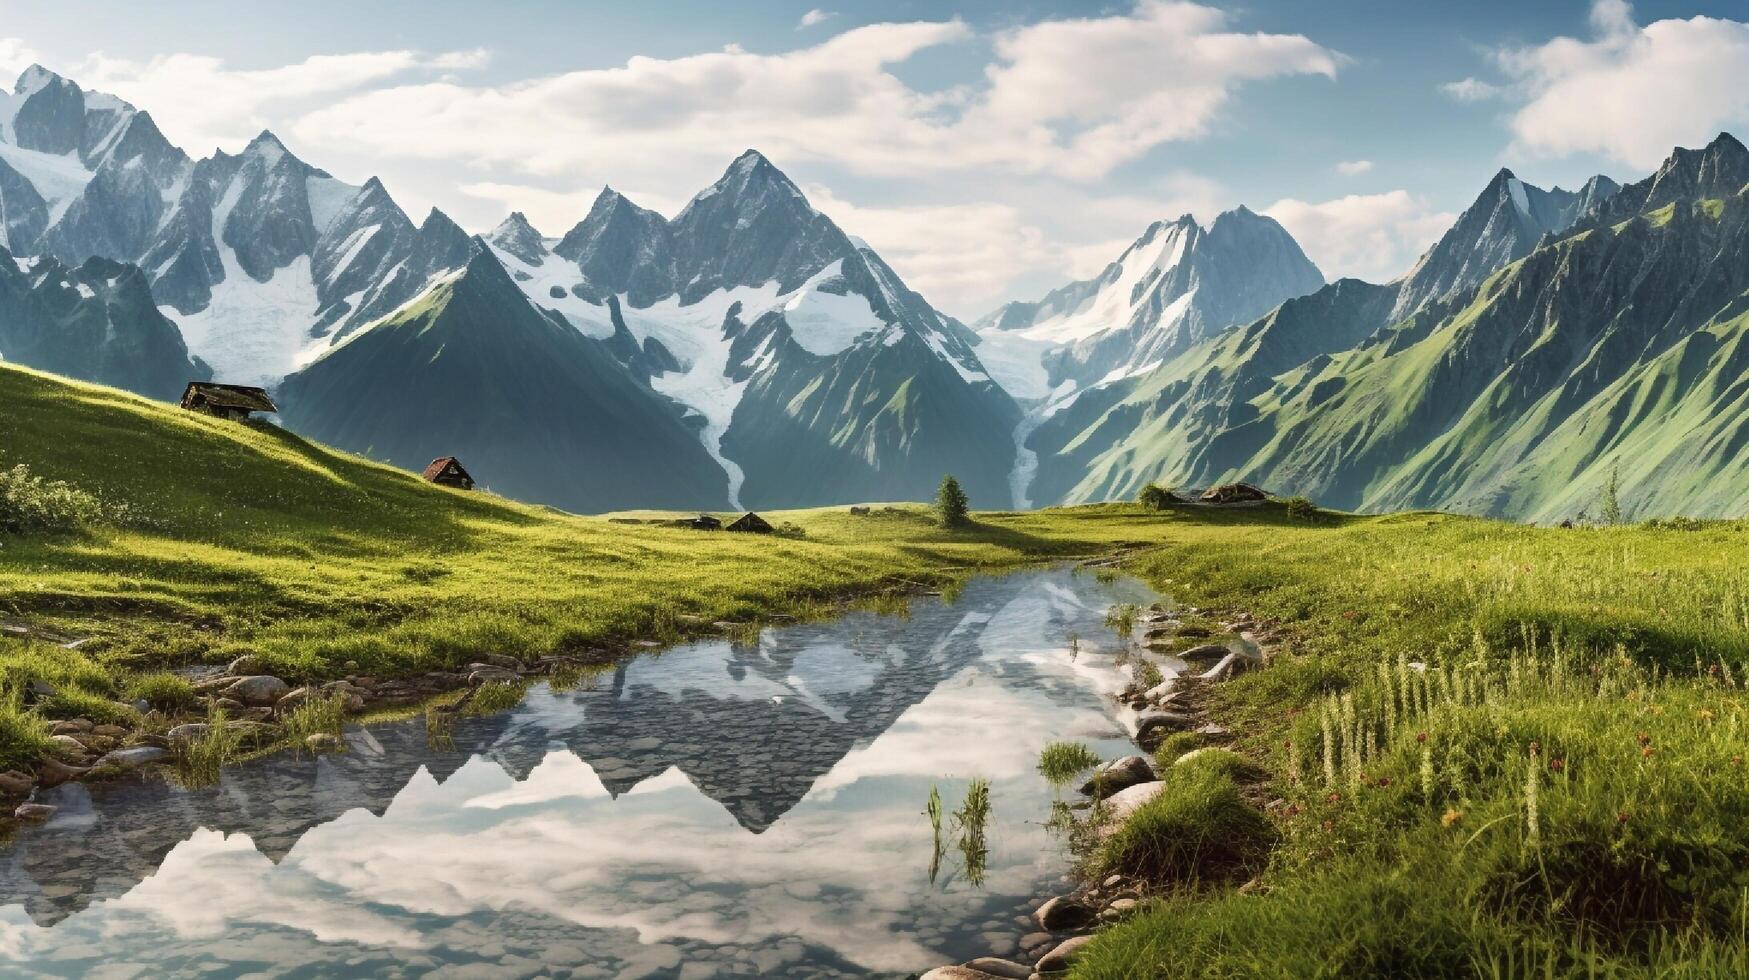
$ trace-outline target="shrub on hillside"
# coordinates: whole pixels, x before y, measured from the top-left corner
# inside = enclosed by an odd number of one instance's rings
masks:
[[[1295,496],[1284,500],[1285,511],[1290,518],[1311,522],[1321,519],[1322,513],[1312,501],[1302,496]]]
[[[18,464],[7,470],[0,470],[0,534],[26,534],[63,532],[120,519],[121,508],[107,505],[97,496],[64,481],[50,480],[32,474],[26,464]]]
[[[1173,502],[1175,498],[1172,490],[1151,482],[1141,488],[1137,495],[1137,502],[1146,507],[1153,510],[1164,510]]]

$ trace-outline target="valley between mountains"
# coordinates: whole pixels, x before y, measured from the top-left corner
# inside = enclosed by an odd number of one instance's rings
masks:
[[[1154,222],[1099,274],[965,323],[934,308],[870,247],[818,210],[773,161],[750,149],[673,216],[659,215],[607,187],[574,226],[555,236],[514,213],[486,234],[471,234],[436,209],[416,222],[376,178],[355,187],[310,164],[266,131],[240,152],[196,159],[164,138],[147,111],[36,67],[0,98],[0,357],[13,363],[173,401],[190,379],[266,386],[292,432],[410,470],[458,455],[488,489],[567,510],[781,508],[929,497],[943,473],[955,473],[979,509],[1130,499],[1148,482],[1187,487],[1242,480],[1351,511],[1433,508],[1543,522],[1581,516],[1613,480],[1626,516],[1739,514],[1749,502],[1745,332],[1749,319],[1749,150],[1727,133],[1698,149],[1675,149],[1653,174],[1625,182],[1599,175],[1575,190],[1536,188],[1503,169],[1414,267],[1392,282],[1327,281],[1279,222],[1241,207],[1204,222],[1189,215]]]

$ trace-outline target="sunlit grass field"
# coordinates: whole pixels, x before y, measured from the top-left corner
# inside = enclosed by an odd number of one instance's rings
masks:
[[[1214,690],[1213,711],[1240,734],[1239,747],[1267,765],[1267,825],[1248,832],[1271,849],[1255,884],[1243,894],[1215,867],[1189,869],[1167,881],[1169,897],[1103,937],[1074,972],[1083,977],[1749,976],[1749,728],[1743,688],[1749,666],[1749,526],[1725,522],[1585,529],[1541,529],[1426,513],[1299,523],[1266,511],[1176,518],[1163,529],[1164,547],[1136,560],[1136,570],[1183,601],[1246,609],[1283,621],[1290,640],[1272,665]],[[1227,819],[1210,834],[1248,833]]]
[[[1216,688],[1210,708],[1267,777],[1206,765],[1167,772],[1181,784],[1094,859],[1110,867],[1148,866],[1167,896],[1101,937],[1075,969],[1079,976],[1741,976],[1749,972],[1749,739],[1742,686],[1749,673],[1749,527],[1730,522],[1558,530],[1436,514],[1293,517],[1283,508],[1150,510],[1123,504],[976,516],[970,528],[945,530],[922,505],[878,506],[866,517],[835,508],[765,515],[801,529],[800,537],[693,532],[650,522],[674,515],[577,516],[427,485],[410,475],[264,427],[217,422],[111,391],[0,366],[0,467],[20,463],[127,507],[119,523],[61,535],[0,537],[0,619],[91,640],[77,649],[0,639],[0,768],[43,753],[47,720],[124,710],[117,697],[172,705],[190,694],[162,669],[252,653],[292,681],[449,668],[490,652],[525,659],[561,652],[610,657],[718,627],[828,614],[849,600],[891,596],[1029,562],[1128,552],[1128,568],[1183,603],[1249,611],[1277,623],[1284,638],[1271,665]],[[1222,846],[1187,850],[1149,836],[1201,831]],[[20,692],[35,678],[57,691],[26,706]]]
[[[114,391],[0,365],[0,468],[25,463],[36,475],[73,484],[127,510],[115,525],[44,536],[0,536],[0,619],[89,640],[76,653],[0,638],[0,667],[12,692],[41,677],[63,693],[35,714],[114,712],[113,698],[136,691],[146,671],[257,654],[267,669],[297,683],[352,674],[394,675],[455,667],[490,653],[526,659],[553,654],[608,656],[629,652],[636,641],[668,643],[722,621],[750,623],[827,614],[844,600],[912,592],[974,573],[1048,558],[1096,555],[1156,539],[1161,518],[1124,506],[1011,515],[988,514],[966,529],[943,529],[923,505],[877,506],[865,517],[834,508],[764,515],[801,528],[801,537],[701,532],[649,523],[652,513],[583,518],[492,496],[436,488],[405,472],[312,444],[274,426],[220,422]],[[0,764],[28,752],[0,750]]]

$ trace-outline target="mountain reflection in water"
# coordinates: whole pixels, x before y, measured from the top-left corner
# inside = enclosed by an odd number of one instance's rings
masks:
[[[155,778],[62,787],[44,796],[61,810],[47,826],[24,828],[0,857],[0,970],[24,976],[309,975],[841,976],[901,975],[942,962],[1013,949],[1031,900],[1057,883],[1068,860],[1045,826],[1052,793],[1034,769],[1039,749],[1054,738],[1083,738],[1108,757],[1127,745],[1107,694],[1124,683],[1102,615],[1110,603],[1153,601],[1142,584],[1055,569],[972,580],[954,603],[914,601],[909,618],[855,612],[835,621],[767,630],[755,648],[708,641],[629,661],[585,691],[536,690],[512,713],[457,722],[452,751],[428,747],[422,719],[348,732],[348,752],[315,757],[280,754],[227,770],[219,786],[188,790]],[[931,828],[922,811],[932,785],[954,807],[973,776],[991,781],[989,850],[981,888],[949,868],[930,885]]]

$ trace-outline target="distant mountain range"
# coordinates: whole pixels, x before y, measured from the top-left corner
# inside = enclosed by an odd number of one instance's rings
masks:
[[[1555,519],[1585,510],[1614,471],[1629,513],[1738,514],[1748,498],[1735,353],[1749,299],[1749,258],[1741,244],[1749,152],[1727,134],[1700,150],[1678,149],[1653,176],[1625,186],[1599,175],[1576,191],[1535,188],[1504,169],[1404,276],[1388,284],[1325,280],[1283,227],[1246,209],[1154,223],[1100,275],[994,311],[970,327],[935,310],[866,245],[841,230],[765,157],[749,150],[670,220],[606,188],[575,227],[552,239],[515,213],[489,234],[473,237],[436,209],[416,224],[375,178],[353,187],[300,160],[269,132],[237,154],[194,160],[166,140],[146,112],[34,67],[0,101],[0,358],[170,399],[192,378],[271,386],[292,429],[412,469],[439,455],[460,455],[486,487],[572,509],[782,507],[928,496],[943,473],[957,474],[979,508],[1127,498],[1149,480],[1188,486],[1241,478],[1345,508],[1441,507],[1519,518]]]

